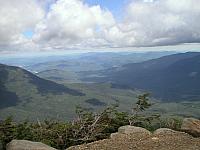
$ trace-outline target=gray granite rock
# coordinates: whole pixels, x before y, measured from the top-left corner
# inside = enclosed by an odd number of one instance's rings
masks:
[[[199,137],[200,137],[200,120],[193,118],[185,118],[183,121],[181,128],[181,130],[186,132],[194,136]]]
[[[12,140],[11,142],[7,144],[6,149],[7,150],[57,150],[49,146],[39,142],[33,142],[25,140]]]
[[[118,129],[118,133],[125,134],[140,134],[147,135],[151,135],[151,132],[146,129],[139,127],[138,127],[127,125],[128,126],[123,126]]]

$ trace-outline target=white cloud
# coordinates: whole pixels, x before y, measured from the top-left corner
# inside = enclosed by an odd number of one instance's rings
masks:
[[[109,38],[114,40],[113,33],[117,31],[119,35],[117,41],[122,41],[119,43],[115,43],[121,46],[131,46],[135,47],[140,46],[152,46],[173,45],[187,43],[200,43],[200,25],[198,20],[200,20],[200,1],[192,0],[156,0],[152,1],[148,0],[142,1],[144,0],[137,0],[129,4],[126,10],[126,15],[123,22],[121,23],[122,25],[113,31],[111,31]]]
[[[125,7],[124,17],[121,21],[117,21],[109,10],[103,9],[99,5],[91,6],[87,5],[83,0],[14,0],[0,0],[0,48],[11,49],[31,49],[35,48],[48,50],[51,49],[57,49],[90,48],[97,49],[95,48],[123,47],[140,47],[176,45],[187,43],[200,43],[200,26],[199,22],[200,18],[200,0],[134,0]],[[31,39],[26,38],[22,33],[30,28],[35,30],[33,38]]]
[[[149,2],[150,3],[155,1],[153,0],[144,0],[144,2]]]
[[[19,44],[20,40],[22,43],[22,37],[23,37],[22,33],[28,29],[33,28],[43,17],[44,13],[43,11],[35,0],[1,0],[0,3],[0,46],[5,46],[3,47],[9,46],[13,44]]]
[[[104,43],[104,39],[102,39],[101,35],[101,31],[112,26],[116,23],[111,13],[107,10],[103,10],[98,6],[89,6],[82,1],[78,0],[59,0],[51,6],[50,10],[47,15],[46,19],[39,23],[36,28],[36,33],[34,37],[34,41],[41,44],[48,45],[55,47],[64,47],[68,48],[72,47],[91,46],[100,45]]]

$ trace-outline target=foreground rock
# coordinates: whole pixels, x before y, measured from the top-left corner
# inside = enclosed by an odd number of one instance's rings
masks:
[[[159,128],[161,129],[157,129],[156,132],[155,130],[153,134],[156,135],[165,135],[163,136],[168,135],[169,135],[172,134],[170,135],[175,134],[185,134],[187,133],[175,131],[171,129],[167,128]]]
[[[138,127],[127,125],[128,126],[123,126],[118,129],[118,133],[125,134],[138,134],[147,135],[151,135],[151,132],[143,128],[139,127]]]
[[[200,120],[192,118],[185,118],[183,121],[181,128],[181,130],[186,132],[196,137],[200,137]]]
[[[6,148],[6,150],[57,150],[44,144],[39,142],[33,142],[25,140],[13,140],[9,143],[8,144]]]
[[[119,132],[117,133],[112,134],[110,139],[107,139],[91,143],[78,146],[73,146],[75,147],[68,148],[68,150],[200,150],[200,138],[195,138],[188,134],[187,133],[175,131],[170,129],[162,128],[157,130],[153,133],[151,133],[145,129],[141,128],[126,126],[119,128]]]

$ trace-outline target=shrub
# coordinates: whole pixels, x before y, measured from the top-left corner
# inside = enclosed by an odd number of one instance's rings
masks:
[[[141,126],[151,130],[153,130],[159,126],[166,126],[170,127],[177,128],[177,123],[171,123],[167,124],[159,121],[159,115],[152,114],[148,115],[144,112],[153,105],[149,101],[149,94],[139,95],[138,100],[132,109],[132,113],[122,112],[118,110],[118,104],[112,105],[106,108],[102,111],[100,113],[96,113],[80,107],[77,107],[76,111],[77,117],[72,121],[65,122],[51,121],[46,120],[42,122],[38,121],[33,123],[26,121],[17,124],[13,122],[11,117],[5,120],[0,122],[0,140],[2,144],[4,150],[7,143],[14,139],[22,140],[22,139],[35,141],[42,142],[58,149],[65,149],[70,146],[86,143],[109,137],[111,133],[116,132],[120,126],[129,125],[127,124]],[[156,121],[161,124],[157,126],[152,123]]]

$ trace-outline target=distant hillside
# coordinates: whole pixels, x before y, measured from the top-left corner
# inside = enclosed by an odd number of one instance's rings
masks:
[[[44,56],[46,55],[36,56],[28,56],[12,57],[0,58],[0,63],[14,66],[18,66],[27,70],[33,73],[42,78],[60,83],[81,83],[80,78],[88,76],[95,76],[93,72],[110,68],[114,67],[118,67],[128,63],[133,63],[140,62],[151,59],[176,53],[177,52],[170,52],[167,51],[163,52],[142,52],[138,53],[134,52],[91,52],[87,53],[69,54],[62,54],[54,56],[50,55]]]
[[[37,92],[41,94],[45,94],[49,93],[56,94],[60,94],[64,93],[69,94],[75,96],[83,96],[84,94],[80,92],[66,87],[66,86],[47,80],[40,78],[37,76],[23,69],[16,67],[4,65],[1,64],[0,67],[0,75],[1,92],[6,91],[8,94],[9,92],[9,90],[14,89],[12,90],[19,88],[24,90],[25,93],[27,90],[31,90],[32,88],[36,88]],[[4,95],[5,96],[4,98],[1,97],[1,99],[9,99]],[[13,93],[11,91],[12,94],[10,94],[14,96]],[[7,94],[8,97],[11,95]],[[1,96],[3,95],[3,94],[0,95]]]
[[[15,107],[15,106],[20,107],[20,111],[24,111],[25,110],[30,112],[33,111],[37,110],[37,108],[44,109],[46,109],[44,105],[48,106],[48,101],[47,103],[45,101],[47,100],[50,102],[59,99],[59,96],[65,95],[67,97],[72,96],[77,97],[84,96],[85,94],[76,90],[72,89],[60,84],[47,80],[40,78],[37,76],[23,69],[16,67],[4,65],[0,64],[0,109],[5,109]],[[40,105],[44,107],[44,108],[40,108]],[[46,103],[43,105],[44,101]]]
[[[129,91],[114,89],[112,89],[110,84],[87,85],[81,84],[68,84],[64,85],[60,84],[47,80],[41,78],[25,70],[18,67],[3,65],[1,63],[0,68],[0,120],[7,117],[11,115],[14,116],[15,120],[22,120],[27,119],[34,120],[41,119],[39,120],[48,119],[69,120],[75,116],[75,110],[77,105],[96,111],[105,107],[109,104],[116,103],[116,100],[119,100],[121,104],[121,109],[128,110],[127,103],[131,104],[132,102],[136,100],[136,96],[140,93],[137,91]],[[49,72],[56,74],[56,72],[59,74],[56,70],[52,70]],[[127,102],[123,104],[124,99]],[[43,73],[48,74],[48,71]]]
[[[134,63],[161,57],[162,56],[168,55],[176,53],[177,52],[169,52],[165,51],[167,52],[146,52],[142,53],[124,52],[96,52],[92,53],[92,52],[88,53],[84,53],[77,55],[73,56],[69,55],[51,57],[45,57],[35,61],[36,58],[29,58],[27,61],[27,58],[20,59],[9,59],[5,61],[4,61],[0,59],[0,63],[2,61],[8,63],[8,64],[16,62],[21,62],[20,65],[25,66],[25,68],[32,71],[33,72],[39,72],[47,70],[52,70],[52,69],[69,71],[72,72],[76,73],[82,71],[92,71],[105,69],[110,68],[114,66],[121,66],[128,63]],[[32,59],[32,65],[30,62]],[[40,62],[43,60],[45,62]]]
[[[72,83],[74,84],[65,83],[64,85],[58,84],[54,82],[43,79],[34,75],[27,71],[17,67],[13,67],[4,65],[0,65],[0,120],[12,115],[14,119],[18,121],[26,119],[33,120],[45,120],[43,119],[65,120],[63,121],[69,120],[75,117],[75,110],[77,105],[88,109],[94,111],[98,111],[106,107],[111,104],[119,103],[119,109],[125,111],[130,111],[131,107],[136,101],[138,95],[142,93],[142,92],[133,88],[129,88],[129,86],[123,86],[118,84],[102,83]],[[171,116],[177,115],[187,117],[198,117],[200,114],[200,103],[197,101],[190,101],[177,103],[175,102],[165,103],[152,99],[152,102],[155,103],[150,111],[158,113],[158,112],[164,115]],[[195,73],[191,74],[195,76]]]
[[[145,90],[152,92],[155,97],[162,99],[166,101],[172,101],[177,100],[175,101],[192,100],[200,100],[200,53],[192,52],[187,53],[173,54],[173,55],[161,57],[161,58],[151,60],[140,63],[134,63],[125,65],[119,68],[115,68],[101,72],[101,75],[106,76],[101,78],[91,78],[85,79],[90,81],[107,82],[111,82],[116,83],[120,85],[125,85],[127,86]]]
[[[37,76],[50,80],[58,82],[62,82],[62,83],[66,82],[69,83],[73,83],[80,82],[78,78],[79,78],[76,73],[69,71],[67,71],[59,69],[48,69],[50,70],[46,70],[36,73]]]

